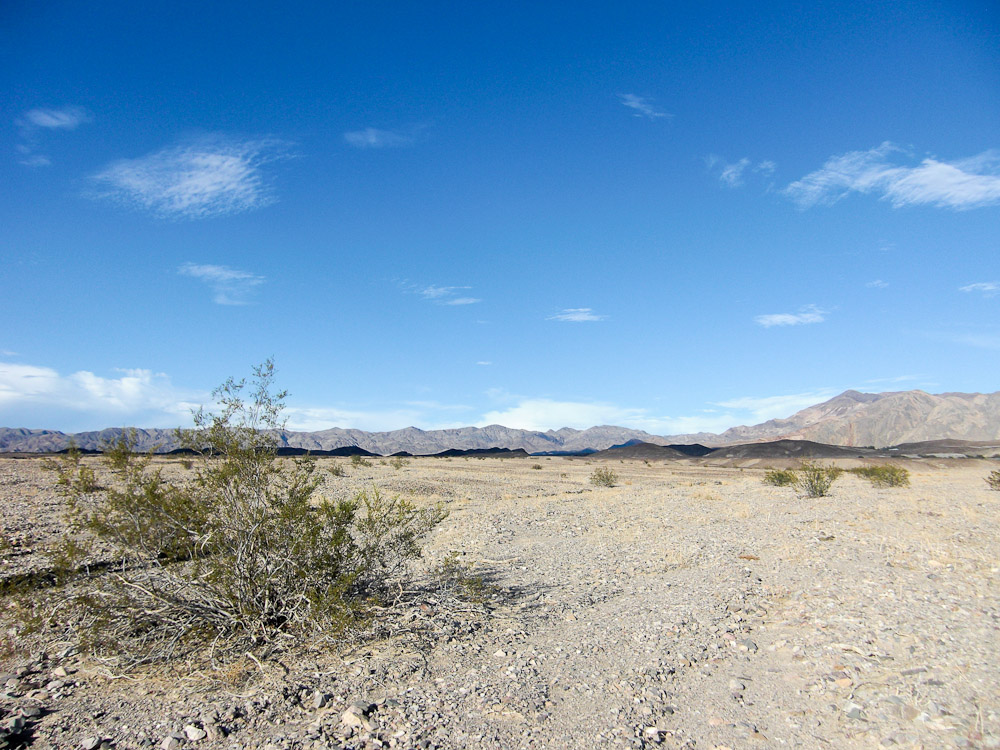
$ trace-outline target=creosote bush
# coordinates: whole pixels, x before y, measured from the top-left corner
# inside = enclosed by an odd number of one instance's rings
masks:
[[[775,486],[789,486],[793,485],[797,482],[798,477],[795,471],[790,469],[783,470],[779,469],[768,469],[765,473],[763,483]]]
[[[359,454],[355,454],[351,456],[351,465],[354,467],[371,467],[372,465],[371,461],[368,460]]]
[[[994,470],[984,479],[991,490],[1000,491],[1000,470]]]
[[[596,486],[612,487],[618,482],[618,476],[612,469],[605,467],[601,467],[594,470],[590,477],[590,483]]]
[[[869,481],[876,487],[904,487],[909,485],[909,472],[906,468],[890,464],[868,466],[849,469],[849,472]]]
[[[420,555],[420,538],[446,516],[441,507],[419,509],[404,499],[384,497],[376,490],[360,493],[352,500],[332,501],[314,496],[320,483],[313,458],[278,459],[272,431],[280,428],[284,394],[272,392],[273,362],[255,368],[251,385],[230,379],[213,394],[222,410],[217,414],[197,411],[194,430],[178,431],[183,444],[196,452],[194,475],[177,484],[167,481],[151,455],[135,453],[131,436],[126,434],[104,453],[108,487],[95,489],[94,473],[72,452],[57,469],[59,486],[68,500],[71,529],[65,544],[66,559],[79,559],[109,548],[114,552],[108,571],[80,577],[66,587],[65,600],[81,624],[85,645],[126,665],[168,658],[180,652],[209,646],[214,659],[252,651],[266,655],[273,648],[315,633],[335,634],[364,621],[367,606],[383,599],[410,560]]]
[[[801,491],[808,497],[822,497],[827,496],[833,483],[844,471],[838,467],[804,462],[800,468],[795,485]]]

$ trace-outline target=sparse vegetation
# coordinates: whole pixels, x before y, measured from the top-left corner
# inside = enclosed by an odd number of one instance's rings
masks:
[[[796,479],[795,486],[799,489],[808,497],[822,497],[827,496],[833,483],[844,471],[838,467],[805,462],[801,466]]]
[[[393,469],[398,471],[406,467],[409,463],[407,460],[399,456],[395,456],[390,460],[390,464]]]
[[[906,468],[891,464],[868,466],[849,469],[849,472],[869,481],[876,487],[902,487],[909,486],[909,472]]]
[[[1000,491],[1000,470],[994,470],[984,479],[991,490]]]
[[[346,476],[346,471],[341,463],[337,462],[329,467],[328,471],[331,476],[337,477],[341,477]]]
[[[590,483],[596,486],[612,487],[618,482],[618,476],[612,469],[605,467],[599,467],[593,471],[590,477]]]
[[[533,470],[541,470],[542,468],[541,464],[536,463],[531,466],[532,471]]]
[[[798,477],[795,471],[790,469],[772,469],[766,471],[763,479],[763,483],[775,486],[792,486],[797,482]]]
[[[351,456],[351,465],[356,468],[361,467],[371,467],[372,463],[361,455],[359,454],[355,454]]]
[[[477,603],[482,603],[495,593],[494,588],[487,584],[483,577],[473,572],[472,566],[462,561],[457,551],[453,551],[432,568],[431,573],[441,592],[454,598]]]
[[[124,665],[170,658],[180,652],[208,646],[215,658],[255,651],[264,654],[306,634],[338,632],[364,619],[367,602],[378,602],[420,549],[418,540],[446,515],[440,507],[418,509],[406,500],[384,497],[376,490],[359,493],[352,501],[333,501],[313,496],[319,485],[314,459],[279,460],[269,430],[280,428],[284,393],[272,393],[273,365],[270,361],[256,368],[247,396],[245,382],[230,379],[213,394],[221,406],[220,414],[195,413],[196,429],[179,433],[185,445],[198,452],[194,478],[179,485],[167,482],[149,454],[134,453],[132,436],[126,435],[104,453],[108,487],[97,489],[93,471],[73,452],[57,468],[59,486],[68,500],[70,528],[64,549],[67,559],[87,559],[110,548],[114,554],[107,572],[78,577],[54,596],[60,600],[51,617],[75,623],[84,645],[103,655],[116,655]]]

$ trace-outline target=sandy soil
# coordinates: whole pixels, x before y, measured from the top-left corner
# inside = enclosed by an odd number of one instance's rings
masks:
[[[462,606],[429,592],[415,594],[387,613],[360,645],[311,643],[259,666],[249,659],[220,670],[183,668],[122,676],[42,634],[25,635],[9,623],[0,654],[0,714],[13,746],[250,748],[491,747],[878,748],[1000,747],[1000,496],[982,481],[996,463],[976,460],[910,460],[911,487],[881,490],[850,474],[838,479],[829,498],[809,499],[762,483],[763,462],[609,463],[620,479],[614,488],[593,487],[588,478],[598,464],[581,459],[412,459],[400,469],[383,462],[360,468],[338,458],[348,476],[326,478],[322,492],[336,498],[373,486],[423,502],[443,501],[451,513],[428,540],[417,578],[453,552],[494,588],[492,599]],[[38,459],[0,460],[0,577],[45,568],[47,547],[60,532],[60,501]],[[168,469],[181,477],[185,469],[175,460]]]

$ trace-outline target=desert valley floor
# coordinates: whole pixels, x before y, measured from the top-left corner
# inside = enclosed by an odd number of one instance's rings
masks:
[[[322,493],[342,498],[372,486],[422,502],[443,501],[450,515],[428,538],[415,572],[425,576],[451,554],[487,583],[484,601],[461,601],[430,589],[408,593],[354,646],[317,640],[258,665],[250,656],[216,671],[204,665],[121,674],[44,634],[22,634],[7,616],[0,658],[0,719],[10,746],[41,748],[521,748],[659,747],[676,748],[1000,748],[1000,495],[983,481],[997,461],[934,459],[900,461],[912,472],[908,488],[877,488],[851,474],[836,480],[830,498],[810,499],[763,483],[764,461],[596,462],[581,458],[475,459],[426,458],[356,467],[346,459],[321,459],[322,467],[340,462],[347,476],[325,476]],[[60,532],[62,503],[39,459],[0,459],[0,573],[4,578],[47,566],[45,549]],[[588,478],[602,464],[619,474],[616,487],[595,487]],[[163,459],[168,475],[187,471],[178,459]]]

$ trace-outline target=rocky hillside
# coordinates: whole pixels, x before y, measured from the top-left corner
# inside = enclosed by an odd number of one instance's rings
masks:
[[[284,431],[277,436],[281,446],[325,451],[353,445],[375,454],[386,455],[402,452],[418,455],[436,454],[449,449],[469,450],[491,448],[522,449],[530,453],[601,450],[635,441],[660,445],[700,443],[709,447],[786,439],[807,440],[831,445],[880,447],[931,440],[1000,441],[1000,392],[988,394],[947,393],[934,395],[918,390],[872,394],[849,390],[823,403],[811,406],[783,419],[773,419],[758,425],[734,427],[720,434],[702,433],[658,437],[640,430],[611,426],[599,426],[581,430],[566,428],[544,432],[508,428],[498,425],[427,431],[412,427],[383,433],[337,428],[311,433]],[[56,431],[0,428],[0,452],[50,452],[65,448],[71,439],[82,449],[98,449],[121,433],[120,428],[69,435]],[[138,448],[168,451],[178,446],[173,430],[137,429]]]

